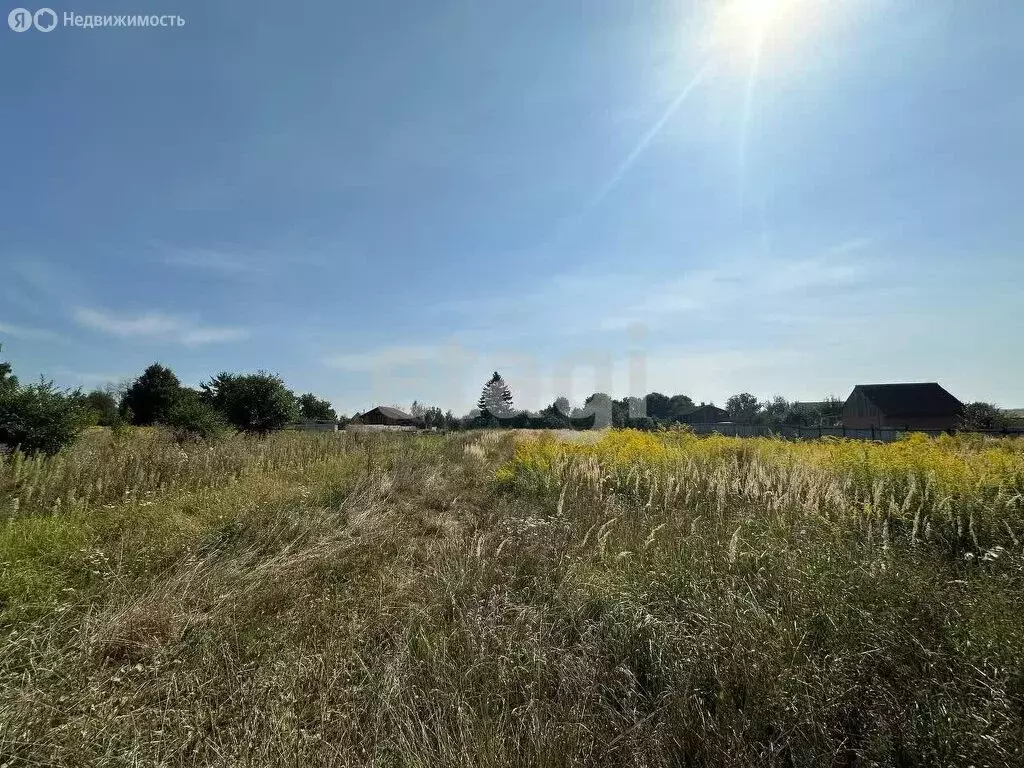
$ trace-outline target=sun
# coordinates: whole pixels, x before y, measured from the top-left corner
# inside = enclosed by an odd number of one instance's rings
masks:
[[[769,41],[774,45],[790,43],[807,32],[806,28],[812,14],[809,0],[725,0],[719,9],[713,21],[709,42],[713,48],[730,59],[744,61],[760,56],[764,47]]]

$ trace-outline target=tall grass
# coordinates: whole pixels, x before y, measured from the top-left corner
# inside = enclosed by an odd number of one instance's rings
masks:
[[[661,437],[625,432],[585,441],[509,437],[378,436],[364,442],[305,434],[216,447],[239,480],[226,484],[197,466],[191,479],[139,487],[152,505],[97,496],[71,516],[44,504],[10,518],[0,539],[5,633],[0,645],[0,752],[11,765],[744,766],[781,765],[1024,765],[1024,556],[1020,544],[1018,445],[944,442],[883,446]],[[42,589],[9,589],[12,577],[54,572],[45,548],[25,549],[26,530],[56,524],[89,558],[64,575],[73,592],[49,591],[45,610],[37,610]],[[120,449],[148,456],[157,437],[135,436]]]
[[[0,455],[0,509],[6,508],[8,515],[71,512],[172,491],[192,490],[235,482],[247,476],[305,466],[346,451],[352,439],[348,434],[315,433],[311,435],[287,432],[265,439],[237,435],[211,443],[178,444],[170,433],[161,430],[140,428],[126,435],[113,434],[109,431],[97,431],[87,435],[75,449],[52,456],[27,457],[17,452],[9,456]]]

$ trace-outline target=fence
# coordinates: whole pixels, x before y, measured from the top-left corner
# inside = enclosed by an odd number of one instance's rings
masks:
[[[302,431],[325,432],[334,432],[338,431],[338,423],[331,421],[312,421],[308,422],[299,422],[288,425],[287,429]]]
[[[345,427],[345,432],[361,432],[365,433],[376,432],[416,432],[421,431],[419,427],[414,426],[392,425],[372,425],[350,424]]]
[[[745,437],[774,436],[790,439],[817,439],[830,436],[850,439],[871,440],[885,442],[892,442],[903,438],[909,432],[904,429],[874,427],[867,429],[857,429],[842,427],[814,427],[790,426],[771,427],[755,425],[722,423],[723,424],[703,424],[691,425],[692,430],[698,434],[708,434],[717,433],[727,436]],[[971,434],[984,434],[996,436],[1024,436],[1024,428],[1014,428],[1003,430],[983,430],[971,431]],[[934,436],[945,434],[944,430],[908,430]]]

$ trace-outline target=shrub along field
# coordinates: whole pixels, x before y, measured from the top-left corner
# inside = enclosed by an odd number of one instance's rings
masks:
[[[572,434],[489,432],[454,436],[290,433],[181,445],[159,430],[91,433],[72,449],[50,458],[0,457],[0,763],[7,765],[668,766],[1024,765],[1024,441],[919,437],[889,445],[846,441],[790,442],[623,431]]]

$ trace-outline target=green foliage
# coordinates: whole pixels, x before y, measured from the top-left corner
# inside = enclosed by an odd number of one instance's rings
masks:
[[[252,374],[232,374],[223,372],[202,385],[204,395],[217,411],[221,413],[228,422],[240,431],[262,435],[281,429],[290,422],[295,421],[299,415],[299,408],[294,394],[286,388],[280,376],[263,371]]]
[[[300,418],[307,421],[333,421],[337,419],[337,415],[330,402],[325,399],[321,399],[312,393],[306,393],[297,398]]]
[[[1007,428],[1010,424],[1010,419],[995,405],[983,402],[974,402],[966,405],[959,422],[959,428],[966,431],[979,430],[999,430]]]
[[[443,420],[443,429],[448,430],[457,430],[462,428],[461,421],[450,409],[445,412]]]
[[[51,459],[0,458],[0,511],[14,510],[0,527],[0,676],[4,681],[4,760],[14,765],[110,765],[126,754],[138,765],[603,766],[1020,766],[1024,708],[1021,524],[1016,500],[964,474],[958,498],[949,498],[942,465],[973,460],[1019,483],[1019,442],[970,438],[904,445],[697,438],[682,428],[660,434],[571,435],[564,445],[547,435],[485,436],[277,434],[264,441],[237,435],[198,450],[177,446],[160,430],[137,430],[119,445],[104,432]],[[924,452],[938,479],[906,486],[903,459],[888,466],[892,483],[850,482],[845,468],[820,462],[839,450],[858,472],[865,452],[916,461]],[[971,555],[950,549],[937,525],[961,533]],[[995,512],[1000,526],[978,527]]]
[[[214,439],[225,432],[228,425],[221,413],[197,391],[189,389],[182,389],[167,415],[166,425],[172,429],[176,439],[180,442]]]
[[[691,412],[696,408],[694,401],[687,395],[676,394],[670,398],[670,408],[668,420],[672,422],[679,421],[682,417]]]
[[[112,392],[102,390],[94,390],[83,396],[83,405],[91,414],[90,420],[100,426],[113,427],[121,420],[117,401]]]
[[[760,411],[755,414],[755,423],[773,428],[777,428],[788,422],[791,411],[791,405],[784,397],[776,396],[773,399],[762,404]]]
[[[512,416],[513,412],[513,398],[510,388],[496,370],[484,386],[477,404],[478,408],[485,419],[489,416],[500,417]]]
[[[444,414],[439,407],[426,407],[422,415],[424,426],[427,428],[444,429],[446,423]]]
[[[732,421],[746,424],[753,423],[760,409],[761,405],[756,397],[749,393],[741,393],[730,397],[727,401],[726,408]]]
[[[70,445],[88,422],[88,411],[83,407],[80,393],[61,390],[41,378],[38,383],[24,386],[11,384],[9,378],[0,391],[0,442],[18,449],[27,454],[53,454]]]
[[[5,392],[15,391],[18,387],[18,379],[12,373],[12,368],[9,362],[0,360],[0,396]],[[2,345],[0,345],[0,351],[2,351]]]
[[[170,369],[154,362],[129,387],[120,404],[122,414],[132,413],[132,424],[146,426],[166,422],[170,411],[181,391],[181,385],[176,375]]]
[[[569,406],[569,402],[566,398],[562,397],[557,399],[554,403],[541,410],[539,416],[547,428],[558,429],[567,429],[571,427],[569,415],[570,411]]]
[[[672,417],[672,405],[670,397],[658,392],[652,392],[645,396],[646,408],[648,416],[659,421],[669,421]]]

